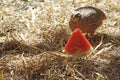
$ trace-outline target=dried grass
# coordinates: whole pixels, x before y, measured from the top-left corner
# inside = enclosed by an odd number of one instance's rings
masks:
[[[64,1],[66,0],[59,1],[53,0],[55,1],[41,0],[1,0],[0,3],[0,59],[0,80],[56,80],[119,80],[120,78],[120,42],[120,4],[119,0],[83,0],[70,0]],[[87,5],[91,5],[95,7],[99,8],[103,10],[107,16],[107,19],[100,28],[98,28],[95,35],[96,35],[94,39],[90,41],[94,48],[94,50],[86,57],[80,57],[74,58],[76,57],[72,56],[62,53],[65,44],[71,33],[68,24],[71,13],[71,11],[80,6],[85,6]],[[101,36],[104,36],[102,40]]]

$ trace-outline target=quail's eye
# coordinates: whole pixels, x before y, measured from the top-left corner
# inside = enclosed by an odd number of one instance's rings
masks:
[[[79,13],[74,16],[76,17],[80,17],[81,15]]]
[[[72,18],[75,16],[71,15],[71,19]]]

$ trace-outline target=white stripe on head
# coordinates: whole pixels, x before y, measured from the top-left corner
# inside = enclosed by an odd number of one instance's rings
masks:
[[[91,14],[95,14],[97,12],[95,10],[91,9],[80,9],[82,10],[74,11],[73,12],[73,16],[77,15],[75,14],[80,14],[81,16],[81,18],[87,17],[91,15]]]

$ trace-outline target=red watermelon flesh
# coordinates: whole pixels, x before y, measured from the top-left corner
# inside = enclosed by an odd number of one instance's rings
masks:
[[[92,49],[92,47],[88,40],[86,38],[82,33],[80,29],[78,28],[79,29],[75,29],[72,34],[70,38],[67,42],[64,49],[65,51],[66,52],[70,54],[79,54],[83,55],[88,52]]]

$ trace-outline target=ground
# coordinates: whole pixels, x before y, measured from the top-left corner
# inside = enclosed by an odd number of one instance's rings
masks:
[[[56,80],[119,80],[120,78],[120,4],[119,0],[63,0],[59,1],[55,0],[1,0],[0,3],[0,80]],[[105,12],[106,16],[107,16],[107,20],[105,20],[100,28],[99,27],[95,33],[95,36],[90,42],[93,47],[93,51],[88,54],[87,56],[81,57],[74,57],[62,52],[67,41],[71,34],[68,23],[71,15],[71,13],[74,9],[79,7],[82,6],[87,6],[90,5],[98,8]]]

